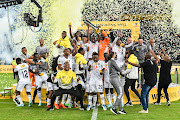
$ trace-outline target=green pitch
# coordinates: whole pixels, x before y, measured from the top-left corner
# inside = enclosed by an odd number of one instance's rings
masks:
[[[38,104],[33,105],[32,107],[28,107],[28,103],[25,102],[25,107],[16,107],[15,103],[11,100],[13,99],[7,100],[1,100],[0,98],[0,119],[4,119],[23,120],[47,120],[51,119],[64,120],[91,120],[93,110],[87,111],[80,111],[79,109],[73,108],[69,108],[65,110],[63,109],[51,111],[46,111],[46,106],[44,103],[42,107],[38,107]],[[125,105],[124,109],[127,113],[127,115],[119,115],[117,116],[112,113],[109,109],[107,111],[103,111],[101,106],[98,109],[97,120],[179,120],[180,116],[180,100],[175,102],[172,102],[171,106],[166,107],[164,102],[161,106],[149,105],[149,113],[147,114],[141,114],[137,113],[142,109],[142,106],[138,105],[131,106],[127,107]],[[0,74],[0,91],[4,90],[3,89],[3,88],[13,86],[11,85],[17,82],[13,79],[13,75],[11,74]],[[172,75],[172,80],[174,80],[174,75]]]
[[[12,100],[0,100],[0,119],[25,120],[48,120],[52,119],[63,120],[91,120],[93,110],[87,111],[81,111],[78,109],[72,108],[55,110],[53,111],[46,111],[46,107],[44,103],[43,106],[39,107],[38,108],[38,104],[33,105],[32,107],[28,107],[28,102],[27,104],[26,102],[24,107],[16,107],[16,106]],[[98,109],[97,120],[179,120],[180,114],[180,100],[175,102],[174,102],[169,106],[168,107],[163,104],[160,106],[149,105],[149,113],[147,114],[139,114],[138,111],[142,109],[142,106],[138,105],[131,106],[127,107],[124,107],[124,110],[128,113],[125,115],[119,115],[117,116],[112,113],[109,109],[107,111],[103,111],[101,106]]]

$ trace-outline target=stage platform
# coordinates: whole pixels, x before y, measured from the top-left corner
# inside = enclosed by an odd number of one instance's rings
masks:
[[[168,89],[168,90],[170,101],[176,101],[180,99],[180,85],[178,84],[171,83]],[[157,101],[157,85],[150,91],[149,98],[149,103],[153,103],[153,102]],[[140,102],[137,96],[130,90],[129,89],[130,95],[130,99],[131,97],[132,104],[140,104]],[[47,91],[46,90],[46,86],[43,86],[42,89],[42,103],[46,103],[46,95]],[[28,98],[26,93],[24,88],[21,94],[21,96],[22,100],[28,102]],[[164,94],[162,89],[161,103],[166,102],[165,94]],[[16,84],[13,84],[13,98],[15,98],[15,92]],[[84,103],[87,104],[88,102],[87,95],[85,95],[84,99]],[[33,87],[31,88],[32,92],[31,90],[31,95],[33,96],[35,88],[36,87]],[[127,101],[127,99],[125,95],[124,94],[123,99],[124,103],[128,102]],[[36,96],[35,102],[38,103],[38,96]],[[139,94],[141,91],[141,89],[138,89]],[[100,103],[100,98],[99,101]],[[106,103],[107,105],[107,100]]]

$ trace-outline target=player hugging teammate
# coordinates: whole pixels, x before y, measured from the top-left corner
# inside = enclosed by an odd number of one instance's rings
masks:
[[[89,25],[87,24],[88,28],[87,33],[78,31],[73,35],[71,32],[71,25],[69,25],[71,38],[68,37],[66,31],[62,31],[62,37],[58,40],[53,42],[56,48],[55,52],[59,54],[54,56],[51,68],[50,66],[49,68],[47,59],[49,54],[49,50],[47,46],[44,45],[44,41],[42,38],[40,41],[40,45],[36,49],[36,53],[33,54],[33,56],[29,56],[25,47],[22,48],[22,55],[16,59],[17,64],[18,64],[14,70],[18,76],[18,81],[16,89],[16,97],[14,100],[17,106],[24,106],[19,93],[23,90],[24,86],[28,95],[29,101],[29,106],[32,106],[32,103],[36,103],[35,102],[36,93],[38,95],[39,105],[37,106],[42,106],[42,97],[41,90],[44,83],[48,91],[47,102],[48,111],[54,110],[54,105],[57,110],[60,106],[64,109],[70,108],[76,104],[77,107],[79,102],[80,110],[85,110],[84,103],[86,97],[85,94],[87,94],[88,101],[87,110],[95,109],[98,105],[99,101],[104,111],[106,111],[108,107],[115,115],[120,114],[126,114],[123,108],[123,104],[124,84],[125,86],[125,93],[129,94],[128,91],[129,85],[134,92],[135,90],[135,84],[139,74],[137,66],[143,67],[139,65],[135,65],[135,63],[139,63],[139,59],[149,64],[145,58],[146,47],[141,37],[138,41],[139,42],[135,45],[141,48],[143,43],[143,50],[134,48],[134,43],[131,38],[127,38],[127,45],[123,44],[123,35],[120,33],[116,39],[114,35],[111,30],[108,36],[106,31],[101,30],[101,32],[97,33],[89,29]],[[35,89],[32,102],[31,101],[31,89],[30,76],[33,80],[35,77],[35,83],[36,89]],[[130,99],[127,94],[128,99],[128,103],[124,105],[132,106]],[[141,97],[137,90],[136,93],[142,101]],[[148,110],[139,112],[142,113],[148,113]],[[108,104],[106,107],[105,98],[107,99]],[[49,70],[50,75],[48,77],[47,70]],[[125,57],[128,58],[125,64]],[[135,52],[135,53],[131,50],[139,50]],[[129,54],[125,54],[129,51],[130,50]],[[153,52],[154,51],[150,50],[154,56]],[[119,106],[119,111],[116,110]],[[149,54],[147,58],[151,57]],[[115,92],[117,93],[117,98],[115,93]],[[168,58],[167,62],[170,60]],[[168,106],[170,103],[168,101]],[[156,76],[156,73],[153,74]],[[147,78],[145,81],[147,82]],[[132,85],[129,83],[133,83]],[[152,88],[152,84],[150,87]]]

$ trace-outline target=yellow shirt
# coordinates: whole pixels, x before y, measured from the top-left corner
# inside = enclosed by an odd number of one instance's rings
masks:
[[[71,44],[68,37],[66,36],[64,39],[62,38],[59,39],[56,44],[60,44],[59,45],[64,47],[65,48],[70,48],[71,46]]]
[[[87,64],[87,62],[84,57],[84,56],[79,53],[78,52],[75,56],[75,63],[78,64],[79,64],[80,61],[81,63],[82,64]]]
[[[128,61],[132,63],[139,64],[139,62],[137,58],[134,54],[131,54],[129,58],[128,57]],[[132,65],[128,64],[127,65],[127,69],[131,69]]]
[[[58,72],[56,76],[57,77],[55,78],[59,80],[60,78],[60,83],[61,83],[59,87],[60,87],[64,89],[71,89],[72,87],[72,81],[75,80],[76,80],[76,74],[71,70],[67,71],[63,70],[59,72]]]

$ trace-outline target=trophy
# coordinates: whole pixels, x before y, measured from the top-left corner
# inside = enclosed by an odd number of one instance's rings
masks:
[[[91,23],[91,22],[87,20],[83,22],[86,24],[87,24],[95,30],[96,30],[96,33],[99,33],[101,30],[102,29],[98,27]]]

